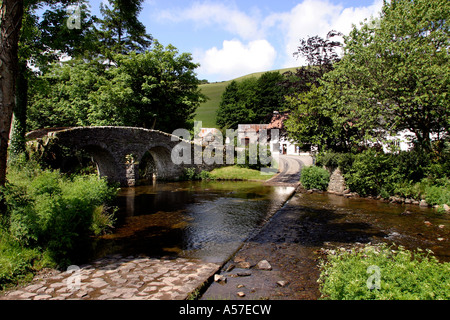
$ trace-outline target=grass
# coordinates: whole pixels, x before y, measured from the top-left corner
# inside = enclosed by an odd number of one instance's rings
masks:
[[[29,282],[33,277],[35,273],[45,267],[55,267],[55,264],[48,258],[46,254],[35,248],[26,248],[13,239],[9,233],[0,227],[0,291],[18,285]]]
[[[255,180],[264,181],[269,179],[274,175],[264,175],[258,170],[249,169],[236,166],[226,166],[228,167],[223,167],[212,170],[210,173],[213,178],[219,180]]]
[[[258,72],[239,77],[235,79],[227,81],[204,84],[199,86],[203,94],[205,94],[209,99],[205,102],[200,105],[196,112],[195,121],[202,121],[202,126],[205,128],[213,128],[217,127],[216,120],[216,113],[219,106],[222,94],[229,83],[234,80],[239,81],[251,77],[259,77],[267,71],[262,72]],[[272,70],[282,73],[289,71],[294,71],[298,68],[285,68],[287,69]]]
[[[419,248],[415,251],[410,251],[398,245],[398,248],[390,247],[386,244],[379,245],[367,245],[361,248],[329,250],[326,260],[321,262],[321,273],[319,281],[322,299],[341,300],[448,300],[450,296],[450,263],[441,263],[433,256],[431,251],[425,252]]]

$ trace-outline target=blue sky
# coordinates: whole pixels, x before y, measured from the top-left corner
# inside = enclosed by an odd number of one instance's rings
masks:
[[[352,25],[372,16],[377,16],[382,6],[382,0],[253,0],[246,1],[230,0],[225,1],[211,0],[145,0],[139,19],[145,24],[148,33],[164,45],[171,44],[178,48],[180,52],[191,52],[195,62],[200,63],[200,67],[196,70],[199,78],[214,81],[228,80],[249,73],[298,66],[304,63],[294,58],[292,54],[296,49],[299,39],[317,35],[324,37],[329,30],[335,29],[346,34],[350,31]],[[90,0],[93,14],[98,14],[101,0]]]

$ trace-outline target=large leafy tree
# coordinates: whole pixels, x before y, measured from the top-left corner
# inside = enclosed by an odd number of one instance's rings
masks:
[[[393,0],[384,4],[378,23],[363,24],[360,28],[355,27],[345,39],[345,56],[325,78],[328,88],[327,105],[341,114],[345,112],[354,114],[353,124],[368,135],[385,134],[394,134],[403,129],[407,129],[414,133],[417,144],[424,150],[431,150],[431,133],[441,137],[449,133],[449,101],[448,97],[450,78],[449,47],[450,49],[449,24],[450,3],[445,0]]]
[[[341,60],[337,50],[342,44],[334,38],[341,35],[338,31],[331,30],[325,39],[318,36],[310,37],[306,39],[300,39],[300,44],[293,56],[303,57],[309,65],[299,68],[294,72],[285,73],[285,79],[281,85],[287,89],[286,108],[290,113],[285,125],[286,132],[290,138],[299,143],[306,145],[311,144],[315,145],[321,150],[332,149],[336,151],[348,151],[352,148],[355,133],[356,133],[351,121],[343,121],[338,125],[335,119],[340,116],[336,111],[325,108],[326,104],[326,87],[320,85],[324,75],[333,70],[336,63]],[[349,120],[346,116],[345,120]]]
[[[88,63],[80,59],[72,59],[61,66],[57,64],[44,76],[39,79],[39,86],[33,96],[29,116],[29,123],[32,128],[47,126],[106,125],[115,125],[145,127],[170,132],[178,128],[190,126],[196,109],[204,98],[198,88],[199,81],[194,71],[199,65],[192,62],[192,56],[187,53],[179,54],[176,48],[170,45],[165,47],[155,41],[152,50],[141,53],[131,52],[127,55],[114,55],[115,66],[106,67],[102,60],[93,60]]]
[[[192,61],[192,56],[188,53],[179,54],[177,49],[173,45],[164,46],[155,41],[152,50],[141,53],[132,52],[128,55],[118,55],[114,57],[118,67],[109,69],[106,75],[110,80],[102,85],[92,98],[91,108],[88,121],[93,125],[120,125],[152,128],[171,133],[174,129],[190,127],[196,109],[205,98],[198,87],[200,83],[194,71],[199,66]]]

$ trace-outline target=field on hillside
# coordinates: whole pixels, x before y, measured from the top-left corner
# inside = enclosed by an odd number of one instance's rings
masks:
[[[216,113],[219,106],[222,94],[226,87],[232,80],[227,81],[212,83],[204,84],[199,86],[203,94],[205,94],[208,98],[208,100],[200,105],[196,112],[195,121],[202,121],[202,127],[207,128],[212,128],[216,127]],[[267,71],[254,73],[233,79],[234,80],[239,81],[251,77],[259,77]],[[283,73],[289,71],[295,71],[297,68],[285,68],[287,69],[274,70],[270,72],[275,72],[277,71]]]

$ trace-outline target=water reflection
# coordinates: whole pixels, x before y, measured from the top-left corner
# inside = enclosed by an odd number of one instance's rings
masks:
[[[193,182],[159,183],[149,186],[143,186],[122,189],[117,197],[115,205],[119,207],[117,226],[113,234],[104,236],[96,243],[95,256],[115,253],[128,254],[144,254],[153,256],[172,255],[199,258],[211,262],[222,262],[237,249],[242,243],[267,217],[275,212],[292,192],[294,188],[265,186],[257,182],[212,182]]]
[[[119,207],[117,226],[113,234],[104,236],[97,240],[90,257],[97,258],[107,254],[119,253],[123,255],[144,254],[150,256],[165,256],[169,255],[198,258],[211,262],[223,262],[241,246],[243,241],[253,235],[268,217],[278,210],[294,190],[290,187],[265,186],[257,182],[224,182],[199,182],[157,183],[153,185],[122,189],[114,203]],[[409,248],[429,248],[445,260],[449,259],[450,220],[448,214],[438,215],[433,209],[407,205],[395,205],[374,200],[360,199],[350,199],[328,194],[298,194],[284,206],[285,218],[293,219],[284,226],[272,223],[273,232],[266,232],[267,238],[265,242],[280,243],[293,242],[313,246],[321,246],[330,241],[339,244],[380,240],[404,245]],[[402,214],[407,210],[408,214]]]

